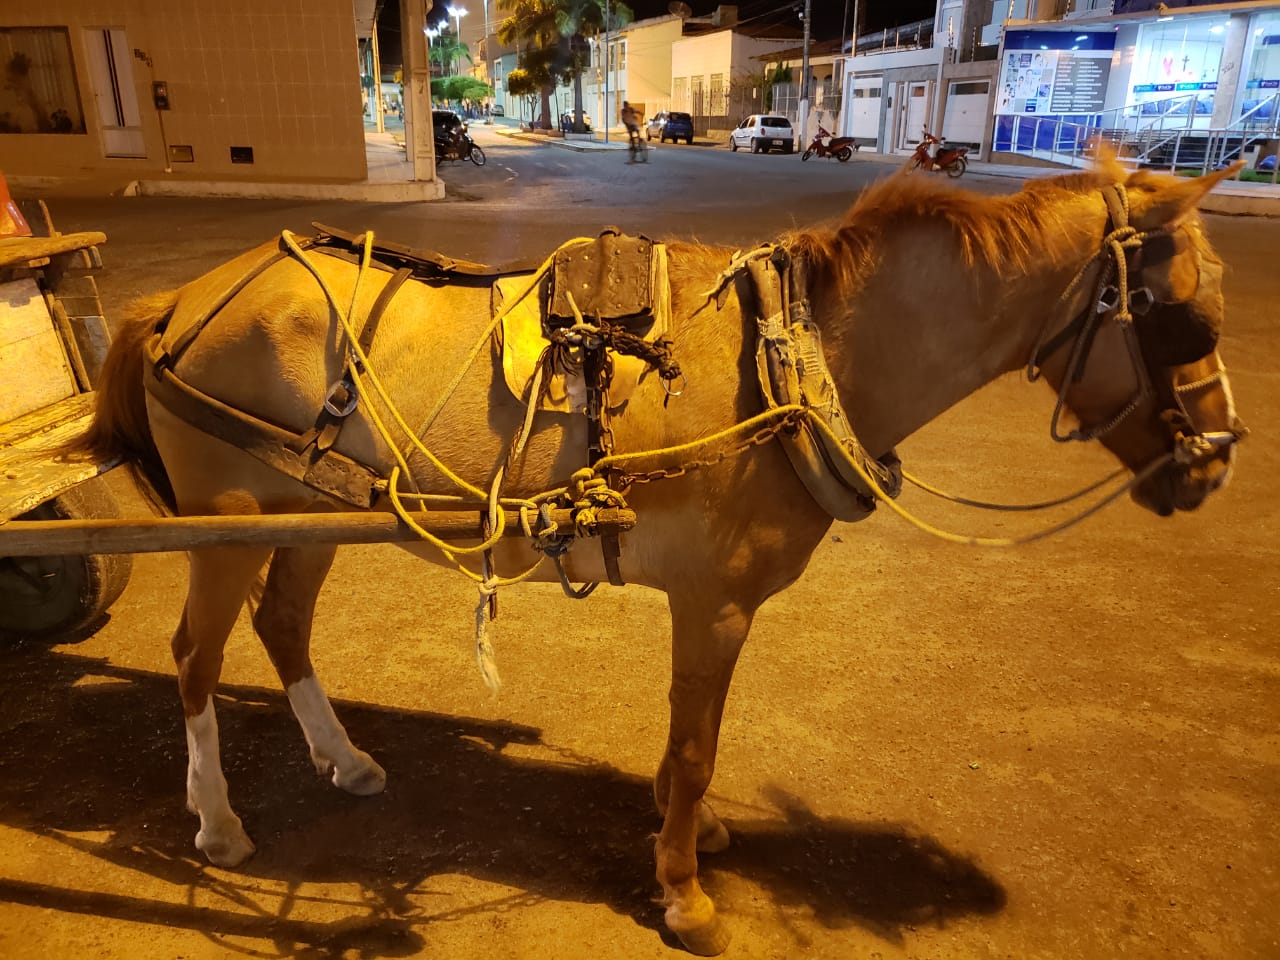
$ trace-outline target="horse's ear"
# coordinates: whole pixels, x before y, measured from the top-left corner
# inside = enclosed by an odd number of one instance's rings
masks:
[[[1128,171],[1118,160],[1116,151],[1111,143],[1098,136],[1093,139],[1092,146],[1093,168],[1110,182],[1119,183],[1124,181]]]
[[[1138,230],[1148,230],[1175,224],[1193,210],[1202,198],[1222,181],[1231,177],[1245,165],[1242,160],[1228,167],[1196,178],[1176,178],[1165,175],[1153,175],[1143,170],[1130,175],[1126,184],[1131,204],[1130,221]]]

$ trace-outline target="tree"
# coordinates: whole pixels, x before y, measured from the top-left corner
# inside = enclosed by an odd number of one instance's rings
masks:
[[[544,86],[543,82],[529,73],[526,69],[517,67],[508,73],[506,81],[506,89],[510,95],[527,100],[531,115],[536,101]],[[520,114],[523,118],[523,109]]]
[[[606,24],[606,0],[557,0],[556,24],[566,48],[566,59],[565,77],[572,80],[574,93],[574,131],[584,133],[583,116],[582,73],[590,67],[590,46],[586,41],[587,37],[597,37],[603,32],[608,33],[625,26],[634,20],[634,12],[623,3],[611,0],[607,3],[609,16]],[[607,125],[609,119],[603,118],[602,122]]]
[[[497,8],[509,15],[498,28],[497,34],[501,43],[517,45],[519,66],[541,82],[542,111],[540,125],[550,129],[550,98],[557,81],[574,81],[575,130],[583,130],[581,74],[589,65],[589,48],[585,37],[597,35],[605,29],[605,5],[610,7],[609,30],[616,29],[632,21],[635,15],[625,4],[611,0],[497,0]]]
[[[466,100],[479,101],[492,96],[492,88],[478,79],[467,76],[451,76],[442,78],[432,78],[431,83],[431,96],[437,100],[460,101]]]
[[[442,75],[456,74],[455,64],[459,63],[464,56],[469,63],[473,61],[467,45],[460,42],[456,35],[442,33],[431,46],[429,57],[429,62],[440,66]]]
[[[509,15],[497,28],[497,37],[502,44],[516,44],[518,67],[527,74],[528,82],[537,83],[542,102],[541,117],[536,125],[550,130],[550,99],[558,74],[555,68],[556,50],[559,38],[555,23],[555,0],[497,0],[497,9]]]

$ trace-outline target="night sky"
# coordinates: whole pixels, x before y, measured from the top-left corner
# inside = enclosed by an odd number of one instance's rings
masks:
[[[935,0],[857,0],[864,22],[864,31],[873,31],[930,17],[936,8]],[[789,23],[800,28],[804,0],[738,0],[739,20],[760,23]],[[834,39],[838,37],[845,22],[846,5],[850,19],[853,15],[854,0],[810,0],[813,19],[812,32],[815,39]],[[668,12],[669,0],[627,0],[639,19]],[[398,3],[393,0],[384,5],[380,22],[380,34],[392,25],[387,21],[394,19],[398,28]],[[717,0],[686,0],[697,16],[707,15],[717,7]],[[437,0],[428,19],[433,23],[443,18],[446,0]]]

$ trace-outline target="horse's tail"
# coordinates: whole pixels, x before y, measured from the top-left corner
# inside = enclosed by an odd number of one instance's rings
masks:
[[[96,387],[95,417],[89,429],[76,446],[99,460],[120,460],[128,464],[139,487],[158,505],[173,513],[177,509],[172,486],[154,442],[146,410],[144,380],[144,347],[157,329],[172,313],[178,298],[177,290],[139,299],[130,305],[115,334]]]

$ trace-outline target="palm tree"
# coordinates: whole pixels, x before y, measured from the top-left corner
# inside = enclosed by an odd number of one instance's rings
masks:
[[[459,72],[455,69],[455,64],[460,62],[464,56],[468,62],[473,62],[467,45],[461,42],[457,36],[441,33],[431,47],[429,57],[430,63],[440,65],[442,75]]]
[[[583,109],[582,74],[589,66],[589,46],[585,41],[588,36],[597,36],[625,26],[634,20],[634,13],[626,4],[609,0],[557,0],[556,24],[568,49],[566,77],[572,79],[574,91],[574,132],[583,132]]]
[[[606,4],[610,9],[608,29],[613,30],[631,22],[635,15],[625,4],[611,0],[497,0],[497,9],[508,14],[496,33],[501,43],[518,45],[520,66],[536,76],[545,74],[548,78],[542,89],[542,127],[550,127],[550,96],[556,82],[571,79],[574,84],[574,128],[581,133],[583,105],[581,75],[589,64],[588,47],[584,38],[604,32]]]
[[[557,0],[497,0],[497,9],[509,16],[498,26],[496,33],[500,43],[516,45],[519,67],[540,83],[541,115],[538,126],[549,130],[551,125],[550,97],[559,72],[556,65],[559,36],[555,21]]]

